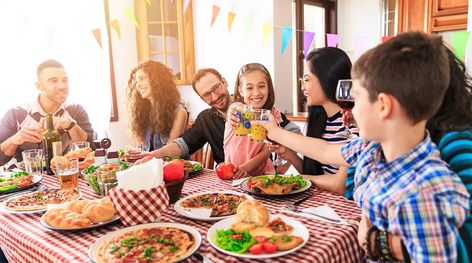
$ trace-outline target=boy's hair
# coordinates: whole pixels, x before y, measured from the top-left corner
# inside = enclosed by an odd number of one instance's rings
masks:
[[[210,73],[214,75],[221,81],[223,80],[222,76],[216,69],[212,68],[203,68],[199,70],[198,71],[194,76],[192,82],[192,87],[195,92],[200,95],[197,91],[195,85],[201,78]]]
[[[269,72],[266,67],[259,63],[249,63],[242,66],[238,73],[235,84],[234,91],[234,101],[238,102],[242,102],[245,100],[242,96],[239,91],[239,86],[240,88],[242,82],[242,78],[249,72],[258,71],[262,72],[265,76],[267,82],[268,88],[268,97],[266,103],[261,108],[271,110],[274,105],[275,101],[275,92],[274,87],[271,76]]]
[[[361,81],[361,85],[368,91],[370,102],[375,101],[379,93],[386,93],[396,98],[414,124],[431,118],[436,112],[441,104],[449,83],[449,62],[447,52],[440,36],[433,36],[418,32],[409,32],[397,36],[386,42],[368,51],[359,58],[352,69],[352,77]]]
[[[45,68],[64,68],[62,64],[55,60],[51,59],[47,60],[46,60],[40,63],[37,68],[37,73],[38,79],[40,74]]]

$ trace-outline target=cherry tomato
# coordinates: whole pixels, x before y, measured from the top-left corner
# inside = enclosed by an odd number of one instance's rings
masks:
[[[257,241],[257,243],[262,243],[266,241],[266,237],[262,236],[257,236],[255,237]]]
[[[240,234],[235,234],[228,236],[233,239],[241,239],[243,236]]]
[[[261,243],[263,251],[266,253],[270,254],[274,253],[277,250],[277,246],[275,244],[268,242],[265,242]]]
[[[247,184],[248,189],[252,189],[252,188],[254,184],[255,183],[249,182]]]
[[[252,245],[249,249],[248,249],[250,253],[254,255],[261,254],[263,250],[262,244],[258,244],[260,243]]]
[[[21,188],[28,186],[32,183],[30,182],[25,182],[21,184],[18,184],[18,187]]]

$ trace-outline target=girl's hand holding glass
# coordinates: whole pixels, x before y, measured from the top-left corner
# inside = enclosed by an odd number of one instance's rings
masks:
[[[239,126],[240,122],[240,120],[237,115],[238,111],[236,108],[237,107],[230,107],[227,112],[227,121],[233,128],[237,128]]]

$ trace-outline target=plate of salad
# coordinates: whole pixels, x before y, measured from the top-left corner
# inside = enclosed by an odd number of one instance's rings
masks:
[[[242,190],[248,193],[253,195],[266,196],[286,196],[301,193],[309,189],[312,185],[311,181],[304,178],[299,174],[297,175],[282,175],[277,174],[273,175],[263,175],[251,177],[243,181],[240,186]]]
[[[111,173],[113,174],[119,171],[125,170],[131,167],[133,165],[122,160],[121,160],[117,162],[119,163],[113,163],[103,164],[97,165],[93,164],[86,168],[87,169],[82,170],[82,174],[96,194],[100,195],[100,187],[98,181],[98,176],[101,175],[106,175],[107,173]]]
[[[32,175],[25,171],[19,171],[17,172],[6,172],[0,173],[0,195],[24,190],[38,184],[42,180],[42,176],[34,174]]]

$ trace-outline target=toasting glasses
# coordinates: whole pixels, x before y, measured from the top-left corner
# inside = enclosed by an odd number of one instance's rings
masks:
[[[336,101],[339,106],[345,111],[350,111],[354,106],[354,99],[351,95],[352,84],[352,80],[350,79],[342,79],[344,80],[339,80],[338,83],[336,90]],[[344,131],[338,135],[341,137],[347,139],[353,136],[349,129],[348,125],[346,125]]]

